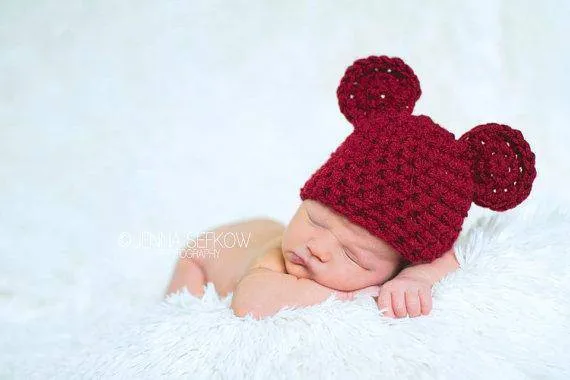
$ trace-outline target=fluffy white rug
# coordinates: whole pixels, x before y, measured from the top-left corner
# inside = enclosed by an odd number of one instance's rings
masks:
[[[381,317],[371,297],[362,296],[352,302],[342,302],[331,297],[322,304],[304,309],[285,309],[274,317],[259,321],[235,317],[229,307],[231,296],[219,300],[211,283],[207,285],[204,299],[198,299],[183,291],[131,319],[93,326],[92,333],[80,338],[82,348],[76,345],[50,356],[47,351],[40,377],[52,376],[59,378],[87,377],[154,378],[161,377],[224,378],[297,378],[318,375],[323,378],[439,379],[450,378],[486,379],[500,377],[504,379],[540,378],[567,379],[570,375],[570,297],[570,250],[569,245],[570,217],[567,211],[551,208],[539,210],[527,207],[480,219],[455,243],[461,268],[438,283],[433,289],[434,307],[431,315],[417,318],[391,319]],[[38,374],[38,366],[30,366],[28,375]]]

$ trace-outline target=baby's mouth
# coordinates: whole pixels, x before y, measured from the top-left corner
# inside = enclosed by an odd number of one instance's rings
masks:
[[[307,263],[306,262],[302,257],[293,251],[292,250],[289,254],[289,259],[292,263],[303,266],[306,266]]]

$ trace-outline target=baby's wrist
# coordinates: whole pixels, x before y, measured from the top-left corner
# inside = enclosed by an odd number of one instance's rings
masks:
[[[437,278],[438,276],[434,269],[435,268],[430,267],[430,264],[418,264],[411,266],[407,267],[400,272],[396,277],[410,277],[422,280],[431,284],[437,283]]]
[[[428,281],[432,284],[434,284],[438,282],[448,274],[459,268],[459,264],[455,256],[454,250],[452,248],[440,257],[429,263],[419,264],[412,266],[406,268],[399,273],[402,275],[410,275],[417,276]]]

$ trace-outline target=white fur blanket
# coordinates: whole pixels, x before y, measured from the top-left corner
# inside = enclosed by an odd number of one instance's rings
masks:
[[[91,334],[82,337],[77,344],[50,356],[51,349],[46,350],[40,377],[135,378],[295,378],[317,376],[325,378],[440,379],[536,378],[565,379],[570,378],[570,251],[569,244],[570,218],[566,212],[527,207],[479,219],[471,229],[462,234],[456,245],[460,269],[433,287],[434,307],[429,317],[394,319],[382,318],[372,298],[363,296],[352,302],[342,302],[331,297],[322,304],[304,309],[286,309],[273,317],[259,321],[235,317],[229,307],[232,296],[219,300],[211,283],[207,285],[204,299],[198,299],[183,291],[132,318],[93,326]],[[37,363],[28,367],[29,375],[39,375]]]

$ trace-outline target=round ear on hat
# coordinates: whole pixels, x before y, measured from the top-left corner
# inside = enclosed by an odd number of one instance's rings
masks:
[[[368,119],[378,116],[383,116],[403,114],[411,114],[415,104],[421,94],[419,81],[412,69],[401,58],[382,56],[371,56],[356,60],[352,65],[348,67],[338,86],[337,94],[340,110],[355,127],[360,119]]]
[[[477,205],[497,211],[503,211],[513,208],[524,201],[530,193],[536,175],[535,162],[535,156],[521,132],[506,125],[491,123],[477,126],[461,136],[459,141],[466,144],[469,157],[474,184],[474,201]]]

